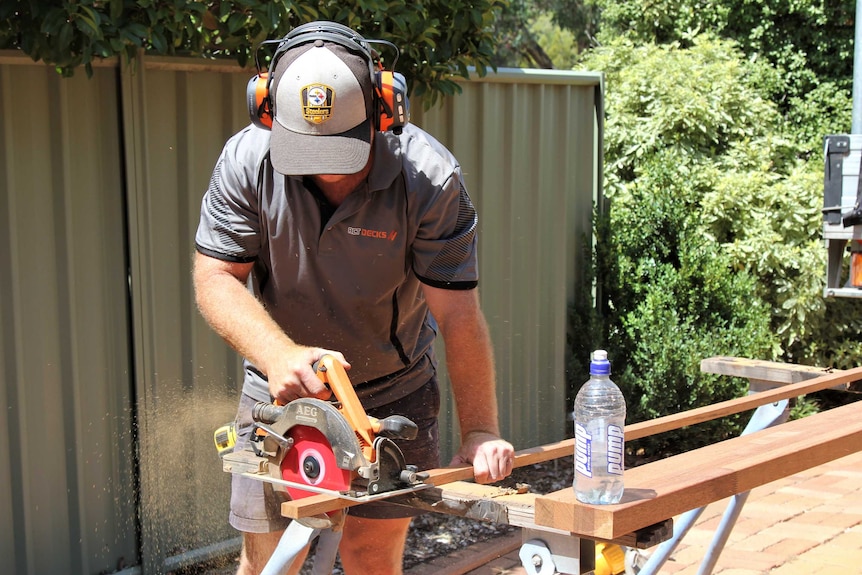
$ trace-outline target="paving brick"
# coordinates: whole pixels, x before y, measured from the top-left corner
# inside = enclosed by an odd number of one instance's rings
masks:
[[[799,556],[800,559],[820,563],[845,570],[844,573],[859,573],[862,566],[862,550],[858,549],[848,549],[835,546],[818,546]]]
[[[785,488],[782,492],[795,495],[798,497],[804,498],[803,501],[811,500],[811,503],[816,504],[820,501],[837,500],[843,497],[843,493],[827,490],[806,488],[794,486]]]
[[[857,453],[850,454],[842,458],[836,459],[823,465],[822,467],[853,471],[862,473],[862,468],[860,468],[860,464],[862,464],[862,452],[855,452]]]
[[[664,564],[661,569],[658,573],[661,575],[685,575],[684,571],[694,568],[691,572],[695,574],[698,572],[695,566],[685,566],[677,564],[671,561],[669,561]]]
[[[699,571],[699,564],[691,564],[684,567],[675,572],[678,575],[697,575]],[[665,575],[666,572],[663,570],[659,572],[659,575]]]
[[[795,538],[813,541],[819,544],[827,542],[844,531],[845,528],[825,525],[814,525],[803,523],[798,520],[783,523],[766,529],[763,533],[778,535],[787,538]]]
[[[837,549],[862,550],[862,530],[858,531],[848,530],[837,536],[828,543],[829,547]],[[860,565],[860,572],[862,572],[862,565]]]
[[[705,519],[702,517],[698,520],[696,524],[700,530],[711,532],[717,528],[721,522],[722,518],[722,514],[718,514]]]
[[[842,500],[816,507],[814,511],[821,511],[829,513],[843,515],[862,516],[862,500],[858,503],[849,502],[842,499]]]
[[[753,504],[767,506],[776,505],[774,506],[793,505],[799,505],[799,498],[792,494],[786,492],[785,490],[791,488],[791,486],[780,487],[780,490],[765,492],[760,496],[753,499],[750,496],[748,504]]]
[[[784,558],[783,562],[800,555],[816,546],[818,542],[808,539],[786,538],[764,548],[764,552],[780,556]]]
[[[684,566],[699,565],[704,555],[704,547],[699,545],[690,545],[686,546],[681,546],[672,554],[671,558],[677,565]]]
[[[698,522],[706,522],[710,520],[721,516],[729,503],[731,498],[726,498],[717,502],[714,502],[705,507],[705,508],[698,519]]]
[[[819,507],[796,518],[796,522],[803,524],[831,526],[846,529],[862,523],[862,515],[857,514],[823,510]]]
[[[708,546],[713,538],[715,531],[715,527],[709,527],[697,525],[686,534],[683,540],[689,545],[699,547]]]
[[[862,479],[859,479],[860,483],[855,485],[857,485],[857,489],[853,491],[846,491],[840,501],[841,505],[846,508],[853,508],[858,509],[862,509]]]
[[[794,486],[794,488],[806,490],[812,490],[816,492],[828,492],[833,490],[834,486],[842,482],[844,478],[836,474],[830,473],[824,473],[824,474],[814,476],[803,481]]]
[[[779,522],[775,517],[767,516],[756,516],[743,514],[737,521],[733,531],[746,537],[749,537],[759,533]]]
[[[842,467],[842,468],[831,471],[829,473],[837,476],[850,479],[854,479],[858,481],[862,480],[862,471]],[[856,464],[862,467],[862,459]]]
[[[713,575],[862,575],[862,452],[753,489],[714,569]],[[659,575],[697,575],[702,561],[710,547],[721,517],[729,502],[729,497],[706,507],[694,526],[671,556],[659,569]],[[515,550],[470,571],[440,569],[427,572],[434,575],[525,575]]]
[[[785,501],[774,502],[770,496],[757,500],[749,500],[744,507],[744,515],[758,517],[770,517],[776,520],[776,522],[783,521],[800,514],[822,503],[821,501],[812,501],[797,495]]]
[[[772,570],[769,575],[837,575],[834,571],[834,567],[799,559],[788,562]],[[857,572],[849,572],[847,575],[855,574]]]
[[[730,568],[739,569],[747,569],[762,572],[767,572],[782,564],[786,559],[785,557],[761,551],[746,551],[734,548],[726,548],[719,558],[716,564],[717,570]]]
[[[736,550],[757,552],[762,551],[784,540],[786,536],[778,534],[758,533],[754,535],[744,538],[738,542],[729,543],[729,547]]]

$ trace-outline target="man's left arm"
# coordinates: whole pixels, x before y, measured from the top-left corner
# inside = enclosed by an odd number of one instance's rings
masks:
[[[461,447],[452,461],[452,465],[473,463],[476,480],[482,484],[501,480],[511,473],[514,453],[512,445],[500,437],[496,396],[493,351],[486,321],[479,305],[478,290],[447,290],[424,285],[423,291],[430,310],[436,320],[445,345],[447,366],[458,415],[461,433]]]

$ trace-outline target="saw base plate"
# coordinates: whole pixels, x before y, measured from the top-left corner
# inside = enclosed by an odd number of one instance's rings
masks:
[[[287,488],[301,490],[321,494],[329,495],[357,503],[361,503],[385,499],[393,496],[406,494],[422,490],[433,487],[433,484],[420,483],[402,488],[375,494],[371,494],[363,491],[353,491],[343,492],[330,490],[309,485],[275,478],[268,474],[260,473],[240,472],[239,475],[260,481],[267,482]]]

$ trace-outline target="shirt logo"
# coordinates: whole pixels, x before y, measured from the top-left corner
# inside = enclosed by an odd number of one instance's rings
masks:
[[[335,91],[329,86],[322,84],[311,84],[302,88],[301,93],[301,97],[303,116],[306,120],[317,125],[331,118],[335,95]]]
[[[367,237],[377,239],[387,239],[394,242],[398,232],[395,230],[390,231],[374,230],[358,227],[348,227],[347,231],[349,235]]]

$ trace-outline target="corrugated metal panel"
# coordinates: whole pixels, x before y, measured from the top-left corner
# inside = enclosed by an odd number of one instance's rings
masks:
[[[128,312],[122,171],[116,70],[98,68],[90,81],[84,75],[63,81],[51,67],[36,65],[0,65],[0,269],[0,359],[3,403],[0,418],[0,572],[18,574],[95,573],[136,561],[135,490],[133,471]]]
[[[226,522],[229,477],[222,472],[212,444],[212,430],[233,418],[240,367],[237,359],[196,313],[190,281],[192,249],[200,199],[224,140],[247,123],[245,89],[249,74],[229,64],[149,57],[136,73],[98,68],[94,79],[61,80],[53,71],[19,56],[0,55],[0,207],[0,265],[13,273],[0,276],[1,395],[7,407],[0,414],[0,528],[14,536],[0,539],[0,573],[96,572],[113,567],[120,555],[147,573],[165,572],[186,553],[236,537]],[[578,268],[580,234],[589,235],[591,204],[597,186],[596,103],[599,75],[507,72],[463,84],[464,94],[426,113],[414,101],[414,120],[450,147],[460,159],[482,222],[481,259],[483,303],[495,343],[503,431],[520,448],[558,439],[565,434],[564,344],[566,307]],[[131,475],[129,403],[135,401],[139,492]],[[442,420],[446,457],[457,437],[449,402]],[[140,549],[135,551],[135,494],[139,497]],[[52,554],[39,553],[44,541],[52,541]]]
[[[222,66],[221,71],[187,70],[162,66],[156,61],[133,74],[123,74],[125,140],[129,170],[129,199],[134,330],[140,430],[143,566],[146,573],[162,572],[166,558],[238,535],[228,525],[229,475],[223,472],[211,438],[215,429],[233,418],[238,397],[239,365],[236,357],[202,321],[194,304],[191,280],[191,265],[200,201],[223,143],[234,132],[249,122],[247,114],[242,114],[247,76],[228,72],[237,66]]]
[[[495,349],[502,432],[518,449],[558,440],[565,436],[565,354],[566,314],[582,259],[581,242],[591,236],[591,212],[599,174],[596,106],[601,80],[600,74],[550,71],[503,70],[484,78],[462,83],[463,94],[430,111],[414,110],[413,119],[448,146],[462,163],[469,192],[480,214],[480,291]],[[445,453],[450,454],[458,443],[457,420],[450,400],[441,419]]]

